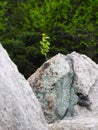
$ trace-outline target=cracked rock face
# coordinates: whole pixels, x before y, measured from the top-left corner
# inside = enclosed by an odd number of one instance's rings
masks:
[[[72,53],[67,55],[65,55],[59,54],[49,60],[42,65],[34,74],[30,76],[28,80],[41,104],[44,113],[47,121],[49,123],[56,122],[54,121],[65,119],[68,117],[80,116],[86,114],[97,111],[98,105],[98,90],[97,92],[98,86],[98,65],[95,64],[91,59],[84,55],[81,55],[75,52]]]
[[[16,66],[10,59],[7,53],[3,48],[1,44],[0,45],[0,130],[48,130],[48,128],[42,112],[38,101],[35,96],[31,88],[28,83],[25,79],[18,71]]]

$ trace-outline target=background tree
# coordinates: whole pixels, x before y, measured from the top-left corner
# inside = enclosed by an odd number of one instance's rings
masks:
[[[44,33],[49,35],[51,39],[51,46],[48,55],[50,58],[59,52],[65,54],[75,51],[85,54],[90,57],[98,63],[98,57],[97,59],[98,53],[98,0],[85,0],[87,1],[81,0],[83,1],[79,0],[78,1],[74,0],[65,0],[67,1],[62,0],[58,1],[58,0],[53,1],[51,0],[28,0],[30,1],[22,0],[6,0],[8,1],[4,0],[0,2],[0,38],[1,42],[5,48],[6,48],[10,55],[12,59],[17,65],[20,71],[21,72],[26,76],[24,77],[29,77],[45,60],[44,56],[42,54],[41,56],[40,47],[41,35],[44,31]]]

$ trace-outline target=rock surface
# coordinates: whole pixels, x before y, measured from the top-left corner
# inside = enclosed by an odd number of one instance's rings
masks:
[[[81,55],[75,52],[72,53],[67,55],[65,55],[59,54],[49,60],[42,65],[34,74],[30,76],[28,80],[34,91],[41,104],[44,113],[47,121],[50,123],[54,122],[58,120],[66,119],[67,117],[71,117],[85,115],[85,114],[89,115],[93,112],[97,112],[98,106],[98,65],[94,63],[91,59],[84,55]]]
[[[0,130],[48,130],[48,128],[42,112],[38,101],[35,96],[27,81],[25,79],[18,71],[16,66],[10,59],[7,53],[3,48],[1,44],[0,45]]]
[[[88,116],[83,116],[72,118],[66,119],[68,120],[63,120],[59,122],[57,122],[53,124],[51,124],[49,125],[50,129],[51,130],[98,130],[98,116],[91,114],[91,115],[87,117]]]

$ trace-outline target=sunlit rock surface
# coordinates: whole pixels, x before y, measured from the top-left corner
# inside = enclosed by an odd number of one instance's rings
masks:
[[[18,71],[16,66],[10,59],[7,53],[3,48],[1,44],[0,45],[0,130],[48,130],[47,125],[40,107],[39,103],[34,94],[29,84],[25,79]]]
[[[94,115],[95,114],[91,114],[88,116],[83,116],[75,117],[60,121],[53,123],[55,124],[51,124],[49,125],[50,129],[51,130],[98,130],[98,112],[96,116],[96,114]]]

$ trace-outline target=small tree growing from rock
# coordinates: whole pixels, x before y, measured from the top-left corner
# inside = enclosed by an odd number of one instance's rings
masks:
[[[44,33],[42,33],[42,40],[40,42],[41,48],[40,46],[41,50],[41,54],[45,56],[46,60],[48,59],[47,56],[48,51],[49,53],[50,46],[50,42],[49,41],[50,37],[49,37]]]

